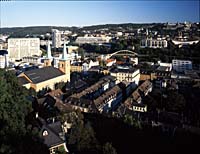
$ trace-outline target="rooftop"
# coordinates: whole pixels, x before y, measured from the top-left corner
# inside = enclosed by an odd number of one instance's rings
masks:
[[[61,123],[59,122],[55,122],[50,124],[45,124],[43,125],[41,130],[42,132],[42,138],[44,139],[43,143],[44,141],[44,145],[45,143],[49,148],[60,144],[65,143],[65,141],[61,139],[61,138],[59,134],[62,133]],[[48,132],[45,135],[44,131]]]
[[[95,104],[97,108],[101,108],[99,107],[102,106],[105,102],[106,101],[111,97],[115,97],[121,90],[117,84],[116,86],[115,86],[107,91],[103,93],[103,94],[96,99],[94,100],[94,104]]]
[[[19,84],[22,85],[30,83],[29,80],[28,81],[25,77],[21,76],[23,77],[19,77],[18,80]]]
[[[89,87],[83,91],[79,93],[73,94],[72,97],[79,98],[80,98],[85,95],[96,91],[100,88],[103,86],[101,85],[103,85],[110,82],[112,80],[109,78],[102,78],[102,79],[93,85]]]
[[[23,73],[34,83],[38,83],[52,79],[57,77],[60,76],[64,75],[64,73],[58,69],[51,66],[47,67],[45,67],[37,69],[26,71]]]
[[[116,67],[114,68],[113,68],[109,71],[112,73],[119,73],[117,72],[124,73],[133,73],[138,70],[138,69],[131,67]]]

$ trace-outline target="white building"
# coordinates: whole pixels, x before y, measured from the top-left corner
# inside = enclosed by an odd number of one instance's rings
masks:
[[[149,38],[141,40],[141,47],[144,48],[146,47],[151,48],[167,48],[167,44],[168,44],[166,39],[164,38],[158,38],[156,39]]]
[[[140,73],[139,69],[136,69],[131,67],[127,67],[117,66],[119,67],[110,70],[110,75],[116,77],[117,81],[117,83],[124,81],[124,80],[128,82],[132,82],[136,84],[137,85],[138,85],[140,77]]]
[[[4,68],[8,66],[9,65],[8,60],[8,52],[5,50],[0,50],[0,68]]]
[[[85,43],[92,44],[99,44],[108,43],[110,41],[111,37],[105,36],[97,36],[99,37],[91,36],[86,36],[82,37],[77,37],[76,41],[74,41],[78,44],[87,44]]]
[[[42,64],[42,59],[44,59],[44,58],[37,56],[26,56],[28,57],[23,57],[22,60],[24,62],[32,64],[38,64],[36,65],[41,64]]]
[[[48,40],[40,40],[40,45],[43,46],[47,46],[48,45],[48,41],[52,46],[52,41],[50,40],[46,41]]]
[[[172,63],[163,63],[160,61],[158,61],[159,68],[158,66],[157,70],[162,71],[171,71],[172,69]]]
[[[19,60],[23,58],[24,57],[36,55],[39,56],[41,55],[40,46],[40,42],[39,38],[11,38],[9,39],[8,40],[8,55],[11,61]]]
[[[178,72],[184,72],[186,70],[192,70],[192,61],[186,60],[172,60],[172,66],[173,70],[177,71]]]
[[[178,46],[179,48],[183,46],[186,46],[196,44],[200,41],[198,40],[189,40],[186,38],[182,38],[180,39],[172,40],[173,44]]]
[[[62,32],[56,29],[52,29],[52,46],[56,48],[62,47],[61,46],[62,42],[61,37]]]
[[[95,66],[99,66],[99,61],[94,61],[90,60],[89,62],[85,62],[81,65],[83,65],[83,70],[84,72],[89,70],[91,67]]]

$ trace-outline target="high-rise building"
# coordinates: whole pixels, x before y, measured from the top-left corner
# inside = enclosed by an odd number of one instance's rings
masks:
[[[54,48],[58,48],[61,47],[62,42],[61,39],[61,31],[60,31],[56,29],[52,29],[52,45]]]
[[[39,38],[11,38],[9,39],[8,40],[8,54],[10,61],[13,61],[22,59],[24,57],[36,55],[39,56],[41,55],[40,46],[40,42]]]

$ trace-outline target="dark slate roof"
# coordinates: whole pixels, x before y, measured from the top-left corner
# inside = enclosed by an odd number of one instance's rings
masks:
[[[133,73],[138,69],[131,67],[130,67],[127,69],[113,68],[109,71],[113,73],[119,73],[117,72],[124,73]]]
[[[53,128],[53,131],[57,134],[61,133],[62,132],[61,123],[62,122],[58,121],[53,123],[48,124],[48,125],[52,130]]]
[[[60,135],[53,131],[52,128],[46,125],[43,125],[42,130],[42,134],[45,130],[46,132],[47,130],[48,134],[47,136],[43,136],[44,141],[44,145],[45,143],[49,148],[63,143],[66,142],[62,140],[59,136]]]
[[[24,85],[25,84],[30,83],[26,78],[22,76],[23,77],[18,77],[18,81],[20,85]]]
[[[34,83],[39,83],[47,80],[52,79],[59,76],[64,75],[64,73],[58,69],[51,66],[47,67],[31,70],[27,71],[24,72],[24,74]]]

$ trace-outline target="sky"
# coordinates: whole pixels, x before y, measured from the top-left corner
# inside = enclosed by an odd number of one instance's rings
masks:
[[[0,9],[1,27],[14,27],[37,26],[82,26],[102,24],[133,23],[140,23],[171,22],[171,23],[188,21],[193,22],[199,22],[200,19],[199,14],[199,1],[197,0],[188,1],[184,0],[172,0],[140,1],[133,0],[131,1],[65,1],[18,1],[14,1],[0,2]]]

